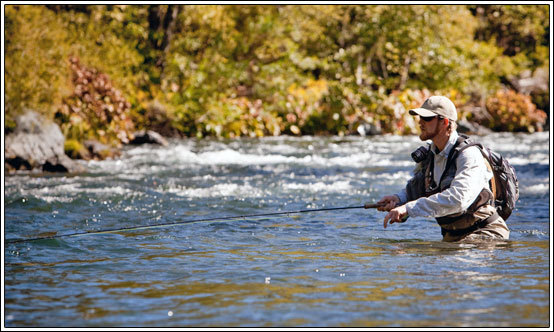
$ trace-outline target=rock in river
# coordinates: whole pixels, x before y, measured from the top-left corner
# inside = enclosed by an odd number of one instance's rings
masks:
[[[147,144],[156,144],[164,146],[167,146],[168,144],[167,140],[158,133],[154,131],[150,130],[140,130],[142,131],[138,131],[133,134],[134,138],[130,141],[130,144],[134,145]]]
[[[9,171],[20,170],[41,170],[47,172],[66,172],[73,173],[84,172],[86,169],[80,164],[68,157],[64,151],[64,146],[65,138],[58,125],[39,114],[33,111],[28,111],[16,118],[17,127],[14,132],[5,136],[5,169]]]

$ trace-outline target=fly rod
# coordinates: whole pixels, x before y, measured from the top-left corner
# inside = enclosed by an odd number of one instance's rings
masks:
[[[165,227],[192,223],[212,221],[219,221],[237,219],[282,215],[305,213],[324,211],[342,210],[351,209],[358,209],[365,208],[363,209],[377,208],[383,205],[380,204],[367,203],[360,206],[337,207],[314,209],[308,209],[292,211],[252,214],[232,216],[189,220],[184,221],[158,224],[141,226],[136,226],[108,229],[93,231],[88,231],[66,234],[55,235],[31,238],[10,240],[5,241],[6,244],[17,243],[60,238],[107,233],[122,231],[145,229],[160,227]]]

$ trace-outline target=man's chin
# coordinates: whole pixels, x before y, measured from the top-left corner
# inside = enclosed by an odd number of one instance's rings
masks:
[[[431,135],[427,133],[421,133],[419,136],[420,140],[423,141],[431,140],[434,136],[435,135]]]

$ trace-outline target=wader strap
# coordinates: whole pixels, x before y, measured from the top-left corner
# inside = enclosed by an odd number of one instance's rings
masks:
[[[447,233],[452,236],[460,236],[464,235],[469,234],[481,228],[483,228],[500,217],[498,213],[495,211],[492,215],[483,220],[476,223],[474,225],[464,229],[456,230],[450,230],[450,231],[443,228],[441,228],[441,232],[443,236]]]
[[[467,216],[468,214],[472,214],[476,212],[479,208],[487,204],[494,206],[494,198],[492,195],[491,191],[484,188],[479,194],[475,201],[470,205],[466,211],[455,215],[446,216],[442,217],[437,217],[436,219],[439,225],[442,227],[445,225],[450,225],[461,220]]]

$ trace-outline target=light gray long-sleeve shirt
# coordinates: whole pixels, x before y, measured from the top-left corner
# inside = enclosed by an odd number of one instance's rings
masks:
[[[440,217],[466,211],[484,188],[490,189],[489,182],[493,175],[486,165],[483,157],[478,147],[470,147],[463,150],[457,158],[456,163],[457,170],[450,187],[443,191],[428,197],[422,197],[416,200],[406,203],[407,199],[406,188],[396,195],[400,198],[400,204],[406,204],[407,212],[410,217]],[[445,147],[440,153],[436,153],[436,148],[433,142],[431,146],[431,150],[434,155],[434,180],[438,184],[445,168],[449,152],[450,152],[459,136],[457,132],[453,132],[450,137]]]

